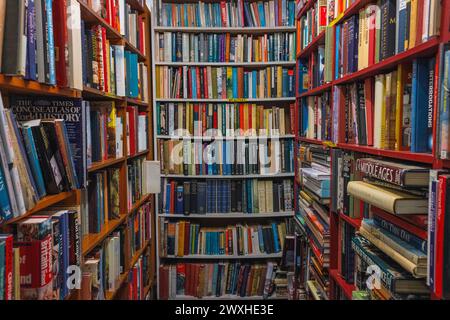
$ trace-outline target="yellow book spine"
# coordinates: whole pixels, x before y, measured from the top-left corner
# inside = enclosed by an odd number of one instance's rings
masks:
[[[277,71],[277,96],[278,98],[282,97],[282,78],[283,80],[282,71],[282,67],[280,66],[278,66]]]
[[[395,150],[400,150],[400,146],[402,145],[402,137],[401,130],[402,122],[403,96],[402,94],[403,90],[403,86],[402,79],[403,69],[401,63],[398,67],[397,74],[397,84],[396,103],[395,126]]]
[[[408,48],[412,48],[415,47],[416,36],[417,28],[417,16],[418,4],[418,0],[411,0],[411,7],[410,26],[410,30]]]

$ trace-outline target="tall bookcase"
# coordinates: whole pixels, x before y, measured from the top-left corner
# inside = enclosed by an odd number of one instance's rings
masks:
[[[127,106],[134,106],[147,115],[148,123],[147,149],[132,155],[128,155],[127,134],[127,127],[123,125],[123,157],[110,159],[93,163],[86,168],[87,179],[96,172],[110,168],[120,168],[120,218],[108,221],[102,227],[99,233],[93,233],[83,234],[81,240],[81,265],[83,265],[85,257],[121,226],[129,224],[129,218],[145,204],[150,204],[151,220],[154,221],[154,196],[150,194],[145,194],[129,208],[127,196],[127,182],[128,178],[127,165],[132,160],[138,158],[153,159],[153,112],[151,104],[152,98],[150,87],[148,94],[148,102],[136,99],[109,94],[102,91],[85,86],[80,90],[64,87],[46,85],[35,81],[26,80],[21,77],[0,74],[0,89],[2,93],[5,107],[8,107],[8,94],[16,94],[36,96],[46,96],[78,99],[82,101],[114,101],[118,115],[126,119]],[[151,84],[151,46],[149,40],[145,40],[146,47],[142,52],[89,6],[86,1],[78,0],[82,19],[86,25],[99,25],[106,29],[106,38],[111,43],[124,46],[127,51],[137,54],[139,63],[144,63],[147,67],[147,83]],[[151,262],[149,268],[149,275],[150,283],[143,288],[144,297],[153,296],[153,290],[155,271],[155,228],[151,223],[151,237],[125,263],[125,268],[117,280],[116,291],[105,291],[105,300],[112,300],[126,296],[125,284],[129,281],[129,272],[146,250],[150,250]],[[29,217],[52,206],[74,206],[80,208],[80,215],[88,209],[87,189],[81,189],[48,196],[39,201],[34,208],[17,218],[6,221],[0,229]],[[146,35],[150,35],[151,14],[144,2],[135,0],[125,0],[124,4],[128,5],[142,17]],[[73,290],[65,299],[77,300],[82,298],[79,290]],[[79,61],[80,69],[83,62]]]
[[[180,256],[163,256],[161,252],[161,237],[163,233],[161,227],[165,221],[177,221],[186,220],[192,223],[200,222],[209,226],[224,227],[241,223],[258,224],[268,221],[279,221],[293,217],[294,211],[292,210],[251,214],[240,212],[215,213],[211,212],[202,213],[194,212],[187,215],[161,212],[161,203],[156,203],[156,214],[155,224],[158,230],[157,251],[158,295],[161,291],[161,276],[159,267],[164,264],[173,264],[189,262],[214,263],[228,261],[250,262],[257,261],[264,263],[269,260],[279,262],[283,252],[244,255],[228,254],[212,255],[200,254]],[[159,40],[159,34],[169,33],[198,34],[219,34],[235,36],[263,36],[278,33],[295,33],[295,26],[255,27],[203,27],[181,26],[162,26],[158,17],[163,14],[162,4],[192,4],[198,2],[187,0],[182,2],[169,0],[159,0],[154,2],[152,21],[152,67],[154,71],[158,67],[171,67],[175,68],[188,67],[242,67],[246,70],[258,70],[269,67],[282,67],[295,68],[295,61],[239,62],[189,62],[157,61],[156,56],[156,47]],[[232,137],[225,135],[218,137],[193,134],[192,136],[180,135],[159,135],[157,130],[158,104],[181,103],[203,103],[212,104],[239,103],[246,104],[254,103],[266,106],[283,106],[289,108],[289,104],[295,103],[295,97],[285,96],[269,98],[157,98],[156,91],[158,85],[156,75],[153,79],[153,89],[154,135],[156,141],[183,141],[188,140],[204,142],[218,140],[247,140],[270,139],[270,137],[247,136],[236,136]],[[292,181],[294,177],[294,172],[289,172],[273,174],[221,175],[203,175],[167,174],[161,173],[162,183],[164,179],[174,180],[178,183],[185,181],[237,180],[264,179],[288,179]],[[216,295],[203,297],[205,299],[249,299],[262,298],[262,296],[245,296],[228,295],[216,297]],[[294,134],[277,135],[276,138],[287,140],[294,140]],[[160,158],[161,152],[160,148],[156,142],[154,146],[155,158]],[[209,0],[202,3],[206,6],[211,3],[226,5],[224,1]],[[229,2],[235,5],[241,5],[245,2],[256,3],[255,1],[240,0]],[[184,295],[175,297],[175,299],[197,299],[193,296]],[[165,187],[162,185],[161,193]],[[154,7],[158,1],[158,7]]]
[[[441,90],[441,82],[437,80],[442,77],[440,66],[442,62],[442,47],[449,42],[450,32],[449,25],[450,1],[442,0],[441,5],[440,32],[438,36],[434,36],[412,48],[370,65],[355,72],[339,77],[335,77],[335,66],[336,60],[334,56],[336,42],[331,45],[333,56],[330,61],[331,65],[331,81],[326,81],[319,85],[296,94],[297,103],[296,112],[297,126],[296,141],[300,143],[324,146],[326,148],[357,152],[369,156],[381,157],[385,160],[393,160],[404,161],[432,169],[446,169],[450,168],[448,160],[439,159],[438,150],[439,94]],[[408,151],[387,150],[345,142],[345,125],[338,125],[339,130],[332,133],[333,137],[329,140],[304,137],[300,131],[302,123],[302,100],[312,96],[318,96],[325,92],[333,93],[334,88],[366,79],[376,75],[394,70],[402,63],[411,63],[414,59],[436,57],[436,62],[434,72],[434,79],[435,87],[433,97],[433,145],[431,153],[416,153]],[[339,274],[338,263],[341,252],[340,242],[341,238],[340,227],[344,224],[351,226],[358,232],[363,218],[357,219],[349,217],[347,213],[339,212],[330,209],[330,266],[329,270],[330,282],[330,299],[336,299],[343,298],[351,300],[355,286],[349,283]],[[310,57],[313,52],[317,51],[319,46],[326,44],[328,32],[334,33],[337,25],[351,17],[370,4],[376,4],[377,1],[367,0],[346,1],[334,1],[335,6],[345,6],[345,3],[349,3],[322,31],[313,36],[305,47],[297,52],[297,73],[301,67],[301,61]],[[422,239],[426,239],[427,231],[419,228],[392,215],[386,214],[386,218]],[[297,2],[298,7],[297,20],[305,16],[309,10],[323,1],[317,0],[301,0]],[[333,96],[331,93],[330,98],[332,125],[345,123],[345,112],[334,112]],[[421,20],[424,14],[423,10],[418,10],[416,19]],[[298,22],[298,35],[302,32]],[[296,182],[297,189],[302,187]],[[321,4],[327,6],[327,0]],[[296,169],[296,177],[298,177],[298,169]],[[337,173],[330,172],[332,176]],[[297,194],[294,199],[298,200]],[[372,208],[376,211],[380,209]]]

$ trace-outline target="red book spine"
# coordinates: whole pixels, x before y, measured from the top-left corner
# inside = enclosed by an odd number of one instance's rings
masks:
[[[424,9],[425,1],[422,2],[418,1],[417,16],[417,20],[416,39],[415,46],[416,46],[422,43],[422,39],[423,23],[423,15],[425,11]]]
[[[174,212],[175,206],[175,192],[176,186],[175,181],[172,181],[170,187],[170,210],[169,210],[172,215],[175,211]]]
[[[0,297],[5,299],[4,300],[13,300],[13,235],[8,235],[4,237],[0,237],[5,241],[5,246],[4,263],[5,261],[4,270],[4,297]]]
[[[290,104],[290,129],[292,134],[294,134],[295,126],[295,116],[294,118],[295,111],[295,104]]]
[[[63,87],[68,87],[67,74],[66,56],[67,38],[67,28],[66,23],[67,19],[66,6],[66,0],[62,0],[60,1],[53,1],[53,16],[55,51],[56,73],[56,77],[57,85]]]
[[[107,45],[108,45],[106,37],[106,29],[102,27],[101,30],[102,41],[103,45],[102,45],[103,65],[103,69],[104,85],[104,90],[105,92],[109,92],[109,84],[108,65],[109,57],[107,57]]]
[[[369,66],[375,63],[375,59],[376,33],[376,28],[375,30],[376,22],[376,11],[373,9],[370,14],[369,21],[369,49],[368,47],[369,53],[369,57],[368,64]]]
[[[215,129],[214,132],[217,132],[218,126],[218,118],[217,105],[214,106],[213,117],[213,128]]]
[[[185,294],[186,296],[190,296],[191,294],[191,279],[192,275],[191,268],[191,263],[187,263],[186,265],[185,282]]]
[[[221,16],[222,26],[224,27],[228,27],[227,18],[228,15],[227,14],[226,2],[225,1],[221,1],[220,3],[221,11]]]
[[[202,86],[200,79],[200,68],[196,67],[195,69],[196,73],[197,91],[197,97],[200,98],[201,96],[201,84]]]
[[[206,99],[209,98],[208,93],[208,80],[207,69],[205,66],[202,71],[203,71],[203,84],[204,96]]]
[[[436,224],[435,258],[435,294],[438,299],[441,299],[443,296],[443,283],[444,261],[444,235],[445,221],[446,205],[446,200],[448,177],[442,174],[439,178],[438,205]]]
[[[364,87],[365,93],[366,117],[366,127],[367,145],[369,146],[373,146],[373,112],[373,93],[372,95],[373,83],[372,78],[369,78],[365,80]]]
[[[111,0],[106,0],[105,3],[106,9],[105,7],[106,11],[106,15],[105,19],[108,24],[112,26],[111,11]]]
[[[188,222],[187,221],[184,225],[185,229],[184,234],[184,255],[189,255],[189,251],[190,235],[190,223]]]
[[[238,67],[237,71],[238,75],[238,98],[243,98],[244,96],[244,87],[243,83],[244,79],[244,70],[242,67]]]
[[[240,135],[243,135],[243,131],[245,126],[244,125],[244,104],[239,104],[239,123]]]
[[[252,129],[252,111],[253,113],[252,108],[253,110],[252,105],[253,104],[247,104],[248,112],[248,128],[251,133],[253,131],[251,131]]]
[[[160,266],[159,271],[160,275],[159,292],[159,298],[162,300],[167,300],[168,298],[168,291],[167,293],[168,287],[168,271],[166,266]],[[130,290],[131,292],[131,287]]]
[[[207,119],[206,108],[206,104],[202,104],[201,106],[202,112],[202,131],[203,135],[205,134],[208,128],[207,127],[207,122],[206,117]]]
[[[198,292],[199,284],[199,280],[200,264],[195,264],[195,278],[193,292],[195,297],[199,297],[199,290]]]

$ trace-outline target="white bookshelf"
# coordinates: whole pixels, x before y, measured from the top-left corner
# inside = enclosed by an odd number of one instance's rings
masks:
[[[211,66],[224,67],[228,66],[249,68],[262,68],[274,66],[295,67],[296,61],[243,62],[171,62],[157,61],[155,57],[155,39],[157,39],[157,33],[170,32],[193,33],[213,33],[222,34],[227,33],[236,35],[240,34],[259,35],[281,33],[296,33],[296,26],[258,27],[174,27],[158,26],[155,10],[152,10],[151,42],[152,50],[152,67],[154,71],[157,66],[179,67],[184,66],[200,67]],[[285,106],[291,103],[295,103],[296,97],[264,98],[212,99],[190,98],[156,98],[156,77],[153,77],[153,119],[154,136],[160,140],[190,140],[197,141],[232,140],[295,139],[295,134],[263,136],[235,136],[231,137],[193,136],[181,136],[157,135],[156,107],[158,103],[257,103],[273,106]],[[216,219],[218,223],[230,224],[229,219],[269,219],[284,219],[294,217],[294,211],[275,212],[252,214],[242,213],[200,214],[180,215],[160,213],[156,215],[156,225],[159,229],[161,219]],[[174,256],[160,257],[159,236],[156,240],[157,255],[157,292],[159,297],[159,267],[162,262],[170,262],[196,260],[233,260],[246,259],[251,260],[278,259],[282,258],[282,253],[238,256],[234,255],[191,255],[183,257]],[[186,175],[162,174],[161,178],[183,179],[294,179],[294,173],[276,173],[272,174],[232,175]],[[218,297],[203,297],[204,300],[233,299],[249,299],[262,300],[262,296],[248,297],[242,297],[234,295],[229,295]],[[174,299],[190,300],[198,298],[186,296],[178,296]],[[154,143],[154,154],[159,157],[158,143]],[[158,198],[156,198],[155,209],[159,210]],[[170,0],[161,0],[165,2]]]
[[[234,212],[226,213],[217,213],[195,214],[184,215],[182,214],[161,214],[158,216],[168,219],[262,219],[284,217],[293,217],[295,213],[292,211],[288,211],[284,212],[280,212],[248,213],[238,213]]]
[[[203,141],[222,140],[255,140],[278,139],[292,139],[296,136],[292,134],[287,134],[285,135],[260,136],[181,136],[159,135],[156,136],[157,139],[170,140],[199,140]]]
[[[165,256],[160,256],[160,258],[166,259],[189,260],[235,260],[258,259],[277,259],[282,257],[282,253],[280,251],[279,253],[265,254],[267,253],[259,254],[233,255],[212,255],[198,254],[182,256],[169,255]]]
[[[185,179],[250,179],[281,178],[290,178],[296,175],[293,173],[274,173],[272,174],[259,174],[237,175],[193,175],[165,174],[161,174],[162,178]]]
[[[225,99],[216,99],[210,98],[212,99],[196,98],[155,98],[154,101],[157,102],[163,102],[174,103],[187,102],[210,103],[254,103],[261,102],[259,103],[270,102],[293,102],[297,99],[294,97],[281,97],[279,98],[247,98]]]
[[[154,28],[154,33],[163,32],[179,32],[202,33],[223,33],[246,34],[263,34],[267,33],[290,32],[295,32],[297,28],[290,26],[264,27],[204,27],[171,27],[159,26]]]
[[[283,66],[295,66],[296,62],[294,61],[271,61],[269,62],[156,62],[155,65],[160,66],[171,66],[175,67],[186,66],[194,67],[201,66],[224,67],[260,67]]]

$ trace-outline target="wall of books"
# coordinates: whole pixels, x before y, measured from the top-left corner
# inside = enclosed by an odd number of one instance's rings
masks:
[[[247,299],[270,298],[287,298],[287,274],[291,267],[290,258],[284,259],[285,248],[292,246],[293,188],[294,167],[295,61],[296,46],[294,1],[277,0],[255,1],[240,0],[230,1],[172,1],[154,0],[153,57],[155,74],[154,81],[154,125],[156,138],[155,153],[161,161],[161,192],[158,202],[158,247],[159,299],[233,298]]]
[[[154,199],[148,192],[146,171],[153,154],[151,92],[148,87],[150,82],[150,13],[142,0],[79,1],[75,0],[2,0],[0,4],[0,276],[0,300],[37,299],[74,300],[145,299],[153,295],[154,273]]]
[[[292,290],[294,299],[347,299],[362,300],[417,299],[448,299],[448,234],[447,229],[448,125],[450,46],[449,23],[450,1],[377,0],[299,0],[297,4],[297,34],[296,147],[296,179],[295,189],[297,233],[296,272]]]

